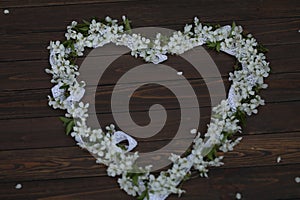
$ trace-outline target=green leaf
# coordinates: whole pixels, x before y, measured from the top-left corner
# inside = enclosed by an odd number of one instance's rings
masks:
[[[82,20],[84,24],[89,25],[90,25],[90,22],[86,21],[87,20]]]
[[[63,85],[58,89],[65,89],[69,88],[69,85]]]
[[[210,42],[208,42],[207,45],[208,47],[214,49],[216,47],[216,43]]]
[[[207,154],[207,158],[212,161],[212,159],[213,161],[216,156],[217,150],[216,151],[216,146],[214,146],[211,151]]]
[[[238,109],[235,114],[236,117],[240,122],[244,127],[246,124],[246,116],[245,112],[242,111]]]
[[[149,200],[149,196],[148,189],[146,189],[146,190],[142,192],[142,193],[138,198],[137,196],[137,200],[144,200],[145,196],[147,200],[148,198]]]
[[[89,35],[88,34],[89,26],[89,24],[83,23],[81,24],[77,24],[73,29],[76,31],[81,33],[85,36]]]
[[[216,45],[216,49],[219,53],[220,51],[221,46],[220,42],[217,42]]]
[[[192,151],[191,147],[189,148],[184,152],[183,156],[187,156],[192,153]]]
[[[207,157],[209,160],[213,160],[213,156],[211,152],[208,154],[207,153]]]
[[[242,68],[241,62],[240,64],[238,61],[239,60],[236,60],[234,65],[234,69],[237,70],[241,70]]]
[[[122,144],[118,143],[120,144],[117,144],[118,147],[125,151],[126,149],[127,151],[126,145]]]
[[[233,133],[226,132],[222,132],[223,136],[222,142],[223,142],[227,139],[233,135]]]
[[[88,26],[84,23],[79,23],[81,24],[77,24],[74,28],[78,28],[77,29],[79,28],[86,27]]]
[[[261,53],[265,53],[269,51],[267,48],[260,44],[258,44],[257,47],[258,52]]]
[[[213,147],[205,147],[204,149],[203,147],[202,154],[204,156],[205,156],[210,153]]]
[[[138,179],[139,175],[137,174],[136,174],[132,177],[132,181],[135,186],[138,186]]]
[[[67,90],[66,89],[64,93],[65,97],[69,97],[70,96],[70,92]]]
[[[186,181],[190,179],[191,177],[191,173],[187,173],[184,177],[182,181]]]
[[[235,29],[236,25],[235,21],[233,21],[232,24],[232,31]]]
[[[214,27],[216,29],[220,28],[222,26],[219,24],[215,24]]]
[[[85,32],[89,30],[89,27],[82,27],[80,28],[77,29],[83,32]]]
[[[134,176],[140,176],[146,174],[144,173],[133,173],[135,172],[131,173],[129,172],[125,175],[128,177],[132,179]]]
[[[75,126],[75,122],[73,118],[61,117],[58,118],[63,122],[63,123],[65,127],[65,130],[67,135],[72,131],[74,126]]]
[[[64,124],[65,125],[69,123],[72,119],[71,118],[63,117],[59,117],[59,118]]]
[[[221,42],[219,41],[217,42],[209,42],[207,43],[207,47],[208,47],[217,51],[220,52],[221,44]]]
[[[66,133],[67,135],[70,134],[73,129],[73,128],[75,124],[74,120],[73,120],[69,122],[66,127]]]
[[[229,36],[230,37],[232,37],[232,33],[234,30],[236,26],[236,24],[233,20],[232,24],[231,29]]]
[[[72,48],[73,44],[74,41],[70,39],[71,40],[66,40],[61,44],[63,44],[65,48]]]
[[[131,29],[130,21],[126,18],[124,22],[123,21],[124,25],[125,31],[129,31],[130,33]]]

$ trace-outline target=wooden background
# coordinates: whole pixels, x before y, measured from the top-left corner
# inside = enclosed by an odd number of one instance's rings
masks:
[[[300,61],[300,0],[264,0],[254,1],[250,0],[236,1],[230,0],[186,1],[174,0],[170,1],[104,0],[68,0],[64,1],[42,0],[1,0],[0,5],[0,121],[0,199],[41,199],[45,200],[64,199],[132,199],[119,189],[115,179],[106,176],[104,167],[96,164],[93,157],[77,147],[72,139],[64,134],[64,128],[58,119],[63,113],[48,107],[46,96],[51,92],[50,76],[44,73],[44,69],[49,67],[47,47],[50,40],[62,40],[66,26],[73,20],[89,19],[93,17],[103,18],[107,15],[120,19],[125,13],[132,21],[133,27],[156,26],[178,29],[191,22],[194,16],[198,16],[204,22],[220,23],[222,25],[229,24],[233,21],[243,26],[246,31],[251,33],[270,50],[267,56],[273,70],[267,81],[269,88],[261,93],[267,104],[259,109],[259,115],[248,118],[243,133],[244,140],[233,152],[227,153],[224,167],[211,169],[209,179],[197,178],[186,182],[183,187],[187,192],[181,199],[235,199],[236,192],[240,192],[244,199],[300,199],[300,185],[295,182],[295,177],[300,176],[300,69],[299,65]],[[155,85],[148,85],[136,92],[133,98],[133,117],[141,126],[149,121],[146,111],[150,104],[154,103],[157,96],[161,96],[159,100],[168,110],[168,122],[165,129],[154,139],[140,141],[146,151],[153,147],[163,146],[177,129],[179,107],[175,97],[169,94],[165,88]],[[207,92],[201,77],[195,77],[190,67],[183,68],[184,64],[175,57],[169,59],[168,64],[173,64],[176,69],[184,71],[184,75],[198,91],[202,120],[199,128],[204,131],[209,118],[210,109]],[[109,98],[113,85],[112,79],[108,77],[102,80],[97,95],[97,110],[103,124],[112,122],[112,117],[109,111]],[[209,51],[220,70],[228,88],[227,74],[232,70],[233,59],[225,55]],[[111,68],[111,74],[125,73],[134,64],[142,61],[123,56],[120,62]],[[14,186],[20,182],[23,188],[17,191]],[[9,15],[3,15],[3,9],[9,9]],[[275,162],[278,155],[283,159],[280,163]],[[168,199],[177,199],[176,195]]]

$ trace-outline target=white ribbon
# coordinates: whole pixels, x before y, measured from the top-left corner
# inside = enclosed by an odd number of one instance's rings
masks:
[[[236,111],[236,95],[233,87],[230,87],[230,89],[228,95],[228,103],[230,107],[233,111]]]
[[[167,195],[162,195],[154,194],[150,193],[149,196],[149,200],[163,200],[167,198],[169,196]],[[144,200],[148,200],[145,196]]]
[[[154,55],[156,56],[156,59],[152,61],[154,64],[158,64],[168,59],[169,58],[165,55],[161,54]]]
[[[133,138],[127,134],[121,131],[116,131],[113,135],[113,142],[114,144],[118,144],[123,141],[128,141],[128,145],[124,146],[126,147],[126,152],[129,152],[134,149],[137,145],[137,141]]]
[[[63,85],[62,83],[58,83],[58,84],[51,88],[52,95],[54,98],[55,99],[60,99],[60,101],[63,101],[65,97],[65,90],[60,88],[62,87],[60,86],[64,86]]]
[[[226,25],[219,28],[220,32],[221,31],[225,30],[226,32],[230,33],[230,32],[232,28],[230,25]]]
[[[52,66],[56,64],[55,62],[56,62],[55,58],[53,57],[55,57],[55,53],[52,51],[51,53],[50,51],[49,62],[51,65]]]
[[[134,149],[137,145],[137,141],[133,138],[127,134],[121,131],[116,131],[113,135],[113,143],[116,145],[123,141],[128,141],[128,142],[129,145],[124,146],[126,147],[126,152],[129,152]],[[76,135],[74,140],[80,144],[84,144],[84,141],[83,141],[81,136],[80,135]]]
[[[234,49],[222,48],[220,50],[230,55],[235,56],[236,54],[236,49],[232,50]]]
[[[250,86],[251,84],[252,87],[256,85],[257,79],[257,78],[252,75],[254,74],[251,74],[247,76],[246,79]]]
[[[84,141],[83,141],[81,136],[80,135],[76,135],[75,137],[75,141],[79,143],[80,144],[84,144]]]
[[[71,95],[65,100],[70,101],[74,102],[73,101],[79,102],[84,95],[85,91],[85,89],[83,88],[77,88],[77,90],[75,94],[76,95]]]
[[[54,98],[55,99],[59,99],[61,103],[62,102],[66,100],[66,102],[67,106],[71,106],[75,103],[73,102],[79,102],[84,95],[85,91],[85,89],[84,88],[80,88],[79,91],[77,91],[75,95],[71,95],[66,98],[65,93],[65,89],[61,89],[61,87],[64,85],[61,82],[51,88],[52,95]]]

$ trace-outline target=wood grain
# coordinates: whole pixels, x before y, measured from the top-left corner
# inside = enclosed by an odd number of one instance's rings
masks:
[[[299,17],[299,1],[295,0],[284,1],[276,0],[272,0],[258,1],[254,2],[250,0],[244,1],[236,1],[230,0],[222,1],[220,0],[209,3],[203,0],[192,0],[188,3],[178,0],[156,2],[152,1],[140,1],[116,2],[108,3],[104,6],[100,4],[86,4],[51,7],[40,7],[37,9],[33,7],[26,7],[11,9],[11,15],[1,16],[0,21],[2,25],[0,33],[24,33],[40,31],[46,31],[61,30],[65,29],[65,24],[72,20],[78,20],[96,17],[102,18],[108,15],[115,18],[117,17],[120,19],[122,15],[126,14],[133,22],[135,27],[152,25],[169,24],[179,24],[183,25],[190,22],[196,15],[200,15],[201,20],[210,22],[240,20],[255,20],[268,18]],[[272,7],[268,6],[272,3]]]
[[[5,132],[5,134],[0,134],[0,150],[27,149],[33,148],[73,146],[74,142],[71,137],[65,136],[63,126],[58,117],[53,117],[18,119],[0,120],[1,127],[9,127]],[[259,109],[259,114],[248,118],[246,127],[243,130],[243,134],[248,134],[252,135],[259,134],[294,132],[300,131],[299,114],[293,111],[300,109],[300,102],[284,102],[282,103],[267,104]],[[169,111],[168,120],[168,124],[159,136],[162,139],[167,139],[177,130],[176,126],[179,115],[175,114],[180,110]],[[206,125],[209,121],[210,113],[210,108],[203,108],[201,111],[200,132],[206,132]],[[143,123],[148,120],[148,114],[144,112],[134,112],[134,119],[137,124]],[[101,114],[101,123],[105,125],[112,123],[114,120],[111,114]],[[10,141],[9,143],[5,141]]]
[[[26,60],[47,59],[48,55],[47,47],[51,41],[60,40],[64,40],[64,36],[65,28],[70,22],[66,22],[59,32],[55,31],[47,32],[30,33],[30,39],[27,34],[17,34],[13,31],[14,34],[6,34],[2,36],[0,40],[3,41],[2,47],[0,50],[0,60],[3,61],[22,60]],[[268,19],[247,21],[236,22],[244,27],[245,32],[251,32],[259,42],[269,46],[268,49],[273,47],[269,45],[295,44],[299,44],[300,42],[298,31],[299,27],[298,26],[300,19],[298,18],[285,18],[276,20],[272,19]],[[166,25],[166,24],[157,22],[156,26],[161,26],[167,28],[178,30],[182,30],[184,24],[180,25]],[[226,21],[221,23],[222,25],[231,24],[233,21]],[[144,22],[142,27],[153,26],[153,25],[145,23]],[[133,27],[139,27],[138,25]],[[8,30],[7,33],[11,33]],[[191,17],[190,21],[193,19]]]
[[[2,161],[0,165],[2,170],[0,171],[1,182],[10,182],[34,180],[79,177],[102,176],[106,176],[106,169],[101,165],[95,163],[94,157],[87,152],[82,150],[78,147],[59,147],[57,148],[34,149],[22,150],[8,150],[0,152],[0,157]],[[225,164],[224,168],[231,168],[252,167],[293,164],[300,164],[300,161],[296,159],[300,156],[299,148],[300,136],[299,132],[289,133],[245,136],[243,142],[236,148],[234,152],[226,153]],[[161,140],[150,141],[148,140],[139,142],[140,150],[147,152],[160,145],[160,143],[164,143],[167,141]],[[175,148],[166,151],[162,151],[162,155],[174,152],[178,153]],[[282,162],[277,163],[276,160],[278,156],[282,156]],[[179,145],[182,141],[178,141]],[[268,139],[268,143],[264,142]]]
[[[183,187],[188,193],[182,195],[182,199],[206,199],[210,200],[221,199],[234,199],[237,192],[241,193],[245,199],[256,199],[256,198],[272,200],[275,199],[297,199],[300,195],[298,184],[295,183],[294,178],[299,175],[299,165],[281,165],[277,166],[269,166],[259,167],[241,168],[221,169],[223,168],[212,169],[208,179],[202,178],[197,178],[187,181]],[[123,191],[119,190],[115,179],[108,177],[99,177],[94,177],[48,180],[14,182],[8,183],[0,183],[0,197],[5,200],[27,199],[56,200],[65,199],[69,200],[96,199],[103,199],[108,200],[112,198],[129,200],[134,198],[127,196]],[[23,189],[19,190],[14,190],[14,184],[19,182],[23,184]],[[169,199],[178,199],[176,195],[171,195]],[[273,191],[268,193],[265,191]]]
[[[233,21],[243,26],[245,31],[251,33],[269,49],[267,57],[272,69],[271,76],[265,80],[270,87],[260,93],[268,104],[259,108],[259,114],[247,118],[247,125],[243,129],[244,140],[232,152],[226,153],[223,167],[211,169],[209,179],[194,178],[183,185],[187,192],[181,199],[197,199],[220,200],[234,199],[237,192],[242,194],[243,199],[273,200],[278,199],[290,200],[300,199],[300,189],[294,178],[300,175],[300,114],[300,76],[299,59],[300,39],[299,35],[300,5],[299,0],[264,0],[260,1],[208,0],[192,0],[187,2],[178,0],[151,0],[147,1],[125,0],[67,0],[63,1],[43,0],[2,0],[0,4],[1,11],[0,18],[0,132],[0,200],[27,199],[57,200],[66,199],[78,200],[89,199],[134,199],[119,189],[115,178],[107,177],[104,166],[95,164],[95,159],[87,152],[80,149],[71,137],[65,135],[63,126],[57,117],[63,115],[63,111],[53,110],[48,107],[46,97],[51,91],[50,76],[43,71],[49,66],[47,46],[50,40],[62,40],[67,25],[73,20],[89,19],[96,16],[102,18],[108,15],[120,19],[125,13],[132,21],[133,27],[156,26],[179,30],[196,16],[203,22],[218,23],[222,25],[229,24]],[[148,110],[150,105],[161,102],[167,110],[167,121],[163,129],[153,137],[141,139],[137,138],[139,145],[136,149],[141,152],[152,151],[165,145],[173,138],[179,126],[180,110],[177,99],[166,88],[156,85],[147,85],[137,90],[132,99],[131,115],[136,124],[145,125],[149,122]],[[97,113],[102,126],[114,122],[110,109],[110,93],[116,81],[131,68],[144,62],[140,59],[134,59],[128,55],[124,55],[111,66],[107,76],[100,80],[97,95]],[[183,108],[187,110],[200,109],[201,115],[199,130],[204,133],[210,118],[210,105],[207,87],[202,78],[191,66],[178,57],[171,57],[166,63],[179,71],[183,71],[184,75],[196,89],[200,104],[199,108]],[[207,50],[218,67],[227,88],[229,84],[227,79],[234,62],[232,57]],[[186,89],[179,81],[165,78],[161,82],[170,82],[177,88]],[[171,149],[160,154],[165,155],[178,150]],[[24,186],[19,190],[14,189],[18,182]],[[174,141],[181,145],[186,139],[182,138]],[[9,9],[9,15],[3,15],[3,9]],[[279,163],[275,162],[279,155],[283,160]],[[174,194],[167,199],[179,199]],[[78,60],[78,66],[83,61],[84,57]],[[217,84],[212,80],[207,84]],[[106,52],[109,56],[115,52]],[[130,128],[130,124],[125,125]]]
[[[0,88],[3,92],[8,91],[45,88],[49,88],[53,86],[50,82],[51,77],[45,73],[45,69],[49,67],[48,61],[45,57],[45,60],[32,60],[12,62],[0,62]],[[271,74],[295,72],[300,72],[300,68],[298,66],[300,62],[299,52],[297,51],[300,47],[300,44],[288,44],[286,45],[266,46],[271,50],[267,53],[267,57],[270,63],[272,70]],[[213,51],[209,50],[208,51],[218,67],[221,75],[225,77],[232,69],[234,62],[232,57],[223,54],[219,54]],[[122,59],[116,64],[109,67],[110,73],[117,77],[129,70],[133,67],[129,63],[136,62],[142,63],[142,61],[132,61],[131,56],[123,56],[123,58],[127,64],[122,63]],[[171,57],[172,59],[166,63],[175,69],[184,71],[184,75],[186,79],[199,78],[196,73],[191,73],[191,69],[187,70],[184,66],[181,60]],[[103,77],[100,82],[104,85],[113,84],[112,77]],[[83,59],[79,59],[78,64],[80,65]],[[274,77],[272,74],[270,78]],[[291,49],[297,49],[294,51]],[[288,54],[284,52],[289,52]]]
[[[36,89],[31,90],[23,90],[18,92],[12,91],[2,92],[0,95],[0,119],[7,119],[25,117],[42,117],[63,115],[61,111],[55,111],[46,106],[47,104],[47,97],[50,93],[49,89]],[[268,89],[262,92],[263,98],[268,102],[295,101],[299,100],[300,94],[299,96],[300,74],[298,73],[288,73],[284,74],[273,75],[266,81],[271,85]],[[173,109],[178,107],[177,97],[168,93],[169,89],[160,85],[148,85],[135,92],[132,97],[131,100],[133,106],[131,111],[144,111],[149,109],[149,105],[153,105],[155,103],[162,103],[166,109]],[[113,90],[114,86],[107,85],[109,86],[101,86],[97,88],[96,97],[96,109],[97,113],[106,113],[111,112],[110,107],[106,106],[110,104],[112,90],[113,92],[120,95],[125,95],[124,91],[118,90],[119,91]],[[191,85],[194,89],[198,99],[200,107],[210,106],[210,97],[207,89],[206,88],[206,84],[211,86],[213,89],[216,82],[213,78],[205,84],[203,80],[199,79],[194,80],[190,80]],[[173,81],[168,82],[175,88],[185,89],[187,86],[182,85],[182,81]],[[183,98],[188,102],[194,98],[193,96],[184,96]],[[227,89],[229,85],[228,81],[224,79]],[[128,90],[135,86],[133,85],[128,85]],[[117,105],[117,107],[121,107],[121,102]],[[14,99],[10,97],[14,95]],[[218,94],[213,94],[217,96]]]
[[[0,4],[0,8],[16,8],[33,7],[52,6],[59,6],[87,4],[96,3],[100,4],[101,3],[115,2],[130,1],[134,1],[132,0],[84,0],[86,1],[78,0],[66,0],[62,1],[46,0],[25,0],[21,1],[15,0],[2,0]]]

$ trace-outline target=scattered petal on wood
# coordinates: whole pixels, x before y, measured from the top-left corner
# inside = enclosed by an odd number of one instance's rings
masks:
[[[189,132],[192,134],[196,134],[197,132],[197,130],[195,129],[193,129]]]
[[[22,188],[22,184],[16,184],[15,189],[21,189]]]
[[[281,162],[281,157],[279,155],[277,158],[277,163]]]
[[[239,193],[236,193],[236,199],[241,199],[242,197],[243,196]]]

